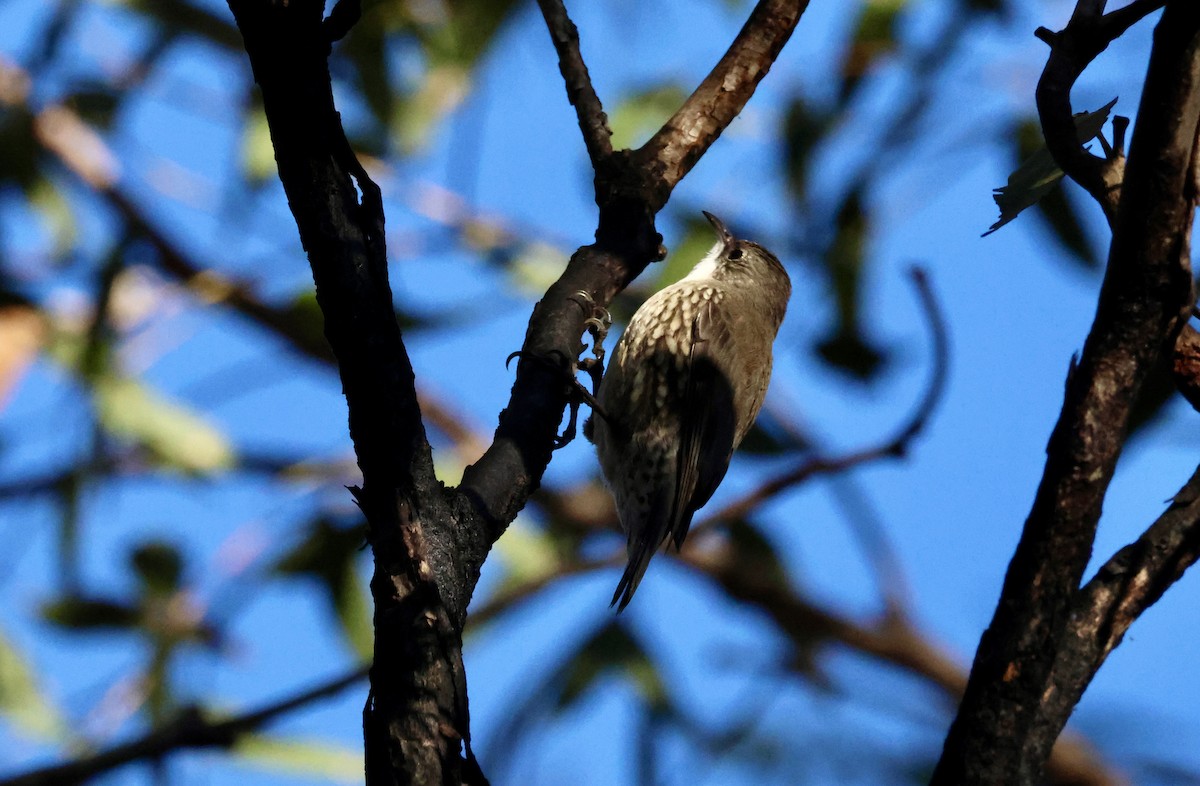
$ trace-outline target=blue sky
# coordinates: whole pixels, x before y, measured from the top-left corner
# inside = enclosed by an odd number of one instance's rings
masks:
[[[1033,27],[1062,25],[1069,4],[1024,2],[1011,20],[975,28],[958,49],[906,161],[875,160],[871,151],[906,80],[902,67],[883,74],[854,119],[819,158],[812,189],[827,195],[859,164],[879,169],[866,291],[868,333],[893,355],[882,380],[864,387],[815,362],[809,348],[833,313],[826,286],[813,259],[785,258],[795,284],[767,407],[795,418],[832,453],[874,443],[901,422],[922,391],[931,352],[906,272],[914,261],[926,265],[946,313],[954,347],[947,398],[907,459],[855,469],[849,481],[821,479],[781,496],[758,520],[808,595],[845,612],[867,616],[879,607],[878,589],[837,500],[835,484],[875,512],[903,565],[915,616],[930,634],[968,662],[994,603],[1034,491],[1068,365],[1090,325],[1099,278],[1061,261],[1040,220],[1028,215],[985,240],[978,237],[996,218],[990,190],[1004,182],[1012,164],[995,131],[1028,114],[1045,47],[1032,38]],[[551,261],[592,238],[594,215],[586,158],[541,19],[530,3],[498,37],[468,100],[439,127],[426,151],[382,170],[395,294],[417,311],[458,317],[409,340],[415,370],[487,436],[509,394],[503,358],[518,346],[536,293],[453,244],[436,242],[437,224],[414,211],[432,186],[463,195],[473,209],[546,243]],[[187,550],[200,602],[229,614],[231,656],[191,655],[178,674],[186,690],[237,707],[254,706],[346,669],[354,660],[314,587],[293,580],[238,604],[234,555],[284,552],[314,501],[342,492],[250,480],[212,482],[153,476],[106,484],[85,499],[85,578],[108,593],[129,589],[124,557],[131,544],[153,534]],[[899,757],[938,750],[946,717],[939,697],[913,680],[836,651],[823,661],[838,691],[773,680],[768,691],[754,675],[786,657],[785,642],[687,572],[659,557],[628,614],[665,665],[667,684],[705,722],[717,725],[746,706],[761,708],[763,726],[788,743],[784,765],[820,784],[871,782],[868,776],[812,755],[836,743]],[[281,299],[311,284],[280,190],[246,198],[230,182],[240,167],[242,97],[249,77],[245,59],[192,41],[178,45],[106,136],[125,164],[125,182],[177,243]],[[346,458],[345,411],[334,375],[288,355],[240,319],[193,305],[177,291],[122,349],[122,362],[157,388],[201,411],[243,452],[284,451],[297,456]],[[677,191],[659,226],[669,248],[679,242],[684,212],[711,209],[732,225],[783,236],[791,225],[772,134],[787,97],[799,89],[816,102],[830,98],[828,68],[851,21],[845,4],[814,0],[791,42],[748,108]],[[1101,671],[1073,719],[1118,761],[1150,756],[1200,769],[1200,754],[1178,747],[1199,730],[1200,687],[1190,679],[1200,641],[1193,623],[1197,581],[1188,576],[1138,622]],[[43,501],[0,505],[0,531],[15,545],[0,561],[0,629],[38,665],[48,693],[66,708],[91,705],[139,660],[129,645],[55,634],[32,613],[52,591],[54,507]],[[571,3],[595,85],[607,105],[668,76],[693,86],[722,52],[745,11],[739,5],[623,1],[610,5]],[[606,616],[616,571],[564,581],[467,645],[468,670],[477,739],[485,752],[510,718],[511,703],[567,642],[586,638]],[[628,682],[603,681],[555,730],[520,747],[500,783],[630,783],[634,695]],[[1129,445],[1106,504],[1095,552],[1101,560],[1140,533],[1194,470],[1195,414],[1176,401],[1159,422]],[[0,480],[22,477],[86,445],[87,418],[61,371],[41,361],[0,413]],[[1074,91],[1076,108],[1095,108],[1119,94],[1118,112],[1134,114],[1151,27],[1144,22],[1112,48]],[[145,43],[125,10],[98,2],[71,36],[81,70],[121,61]],[[351,692],[280,723],[279,733],[325,739],[356,753],[363,692]],[[213,755],[187,754],[172,764],[182,783],[305,783],[313,780],[239,767]],[[0,54],[21,61],[46,14],[41,2],[11,0],[0,7]],[[47,240],[38,222],[9,195],[0,205],[3,244],[37,259]],[[743,768],[691,760],[682,744],[665,734],[666,757],[697,783],[755,782]],[[579,439],[554,457],[546,483],[564,488],[597,471],[591,447]],[[110,238],[114,222],[75,188],[82,258]],[[754,487],[779,460],[739,456],[710,508]],[[45,759],[50,749],[0,723],[0,756],[15,770]],[[936,28],[942,3],[916,3],[905,33],[918,39]],[[88,280],[35,273],[31,286],[65,295]],[[1075,192],[1096,244],[1105,243],[1098,212]],[[128,769],[107,782],[142,783],[146,773]],[[481,594],[498,580],[499,564],[488,563]],[[57,86],[50,80],[36,96],[51,101]]]

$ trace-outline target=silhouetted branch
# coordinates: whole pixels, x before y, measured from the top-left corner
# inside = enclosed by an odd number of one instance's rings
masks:
[[[83,783],[112,770],[134,762],[154,760],[170,753],[186,749],[207,748],[231,748],[245,735],[256,732],[281,716],[338,693],[367,677],[367,668],[361,667],[347,674],[252,712],[220,721],[205,718],[199,709],[191,708],[183,712],[178,719],[136,740],[62,764],[36,770],[0,781],[0,786],[69,786]]]
[[[1074,675],[1075,684],[1066,685],[1055,665],[1060,654],[1071,645],[1071,620],[1084,570],[1089,561],[1104,497],[1125,439],[1130,414],[1144,379],[1172,348],[1192,306],[1189,240],[1195,208],[1192,165],[1200,112],[1200,6],[1190,0],[1170,0],[1157,27],[1143,94],[1115,217],[1113,238],[1095,320],[1077,364],[1072,363],[1061,414],[1048,443],[1044,474],[1007,575],[995,615],[978,648],[968,687],[932,782],[939,786],[1005,783],[1035,784],[1055,738],[1065,723],[1070,709],[1057,701],[1056,694],[1082,692],[1093,674],[1089,669]],[[1093,20],[1103,3],[1081,1],[1076,13]],[[1135,10],[1144,11],[1154,4],[1142,3]],[[1056,46],[1051,59],[1064,56]]]
[[[1114,149],[1105,145],[1105,158],[1094,156],[1082,147],[1076,131],[1070,100],[1070,92],[1075,82],[1090,63],[1133,24],[1164,5],[1164,0],[1138,0],[1123,8],[1108,14],[1103,13],[1105,1],[1080,0],[1067,26],[1057,34],[1040,27],[1035,33],[1052,49],[1036,91],[1039,116],[1048,149],[1059,167],[1089,193],[1101,206],[1111,226],[1115,221],[1124,166],[1124,152],[1119,143]]]
[[[1131,624],[1165,592],[1200,556],[1200,471],[1199,467],[1187,483],[1173,498],[1170,506],[1137,540],[1121,549],[1103,565],[1078,594],[1073,604],[1064,644],[1054,664],[1053,689],[1043,700],[1048,714],[1068,714],[1080,698],[1090,679],[1121,640]]]
[[[349,430],[363,475],[363,487],[350,489],[365,514],[376,568],[370,585],[375,607],[375,645],[370,692],[363,718],[367,784],[371,786],[400,783],[441,783],[484,782],[471,754],[465,678],[461,656],[460,630],[474,580],[465,581],[456,541],[473,536],[450,511],[436,474],[416,395],[414,375],[396,318],[388,275],[381,193],[352,151],[335,108],[328,60],[332,38],[339,37],[355,14],[352,2],[328,26],[322,16],[324,2],[275,3],[270,0],[230,0],[262,98],[280,177],[311,266],[327,338],[336,358],[349,412]]]
[[[538,0],[559,59],[559,64],[571,105],[575,107],[582,136],[593,166],[598,169],[612,152],[611,131],[600,100],[595,91],[581,53],[578,30],[570,19],[561,0]]]

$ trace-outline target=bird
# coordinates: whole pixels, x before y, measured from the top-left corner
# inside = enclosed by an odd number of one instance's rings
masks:
[[[638,308],[619,340],[598,387],[591,435],[627,541],[627,565],[611,601],[619,613],[628,605],[657,549],[669,540],[681,549],[695,512],[707,503],[727,472],[732,455],[749,430],[763,403],[772,370],[772,346],[783,321],[791,291],[790,277],[776,256],[758,243],[736,238],[714,214],[702,212],[719,237],[715,245],[681,280],[658,291]]]

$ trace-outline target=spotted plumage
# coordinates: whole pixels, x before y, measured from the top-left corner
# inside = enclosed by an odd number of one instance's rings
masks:
[[[632,597],[654,552],[669,539],[680,548],[695,512],[707,502],[723,478],[734,450],[748,431],[762,404],[771,373],[771,347],[785,313],[791,285],[783,266],[768,250],[752,242],[734,238],[714,216],[704,213],[719,234],[718,242],[684,279],[656,293],[638,309],[613,352],[597,396],[605,416],[595,418],[593,435],[603,471],[612,491],[627,540],[628,564],[612,601],[622,610]]]

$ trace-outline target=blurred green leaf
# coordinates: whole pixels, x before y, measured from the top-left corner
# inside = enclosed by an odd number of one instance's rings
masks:
[[[874,375],[884,359],[882,352],[871,345],[861,332],[860,307],[862,276],[870,227],[870,221],[862,205],[861,193],[856,191],[847,197],[837,216],[835,237],[825,256],[825,264],[833,287],[837,311],[836,322],[831,334],[817,345],[818,354],[830,365],[864,380]]]
[[[797,96],[789,103],[785,112],[782,135],[784,154],[784,163],[788,185],[793,196],[799,201],[804,199],[807,191],[808,167],[815,148],[828,132],[831,126],[829,116],[814,109],[801,97]]]
[[[114,4],[124,6],[156,20],[161,24],[163,32],[173,35],[190,34],[240,54],[244,52],[242,38],[230,14],[215,13],[203,5],[182,0],[108,0]]]
[[[1091,246],[1079,215],[1073,202],[1067,198],[1065,190],[1061,188],[1053,188],[1036,202],[1035,208],[1048,223],[1056,239],[1067,253],[1066,258],[1089,270],[1099,270],[1103,261],[1095,252]]]
[[[1068,199],[1064,188],[1051,188],[1034,204],[1037,211],[1048,223],[1055,237],[1067,253],[1066,259],[1090,270],[1098,269],[1102,262],[1089,243],[1074,202]],[[1015,161],[1025,161],[1045,146],[1039,123],[1032,118],[1020,123],[1014,137],[1016,148]]]
[[[655,292],[680,280],[711,250],[718,240],[717,236],[712,227],[701,214],[697,213],[693,216],[689,214],[683,222],[684,232],[676,243],[674,248],[670,250],[666,259],[658,265],[658,273],[654,286]]]
[[[522,291],[541,295],[561,274],[566,265],[568,258],[561,250],[551,245],[539,242],[532,242],[522,246],[507,269],[514,284]]]
[[[30,205],[41,217],[45,223],[51,238],[52,254],[56,259],[61,257],[74,247],[77,236],[77,226],[75,213],[62,191],[53,182],[43,177],[38,177],[29,186],[26,192]]]
[[[896,49],[896,22],[909,0],[864,0],[862,7],[841,68],[843,80],[839,98],[842,105],[853,94],[862,78],[880,58]]]
[[[461,104],[471,88],[472,74],[507,19],[522,5],[514,0],[450,0],[418,4],[396,0],[383,0],[366,6],[363,17],[337,49],[338,60],[351,64],[356,74],[356,86],[379,125],[390,128],[401,151],[412,152],[426,146],[439,121]],[[398,50],[412,47],[415,41],[422,59],[420,76],[408,76],[407,82],[396,85],[391,77],[389,57]]]
[[[1006,185],[994,190],[993,198],[1000,210],[1000,217],[982,236],[989,235],[1014,219],[1025,209],[1035,204],[1060,182],[1064,175],[1043,143],[1010,174]],[[1085,112],[1075,115],[1076,128],[1080,144],[1084,144],[1093,139],[1101,132],[1110,112],[1118,99],[1114,99],[1094,112]]]
[[[276,171],[275,153],[270,136],[268,124],[260,102],[256,100],[254,108],[245,113],[242,132],[241,155],[242,172],[251,185],[262,184],[275,176]]]
[[[246,764],[271,771],[318,780],[334,781],[341,783],[362,783],[362,752],[327,742],[258,734],[246,734],[239,737],[233,747],[235,756]]]
[[[419,88],[399,101],[391,117],[391,124],[396,133],[397,142],[404,153],[411,154],[423,148],[428,144],[439,121],[459,106],[468,94],[471,81],[469,69],[457,64],[446,64],[430,68],[425,74]]]
[[[728,523],[727,530],[731,545],[735,551],[739,568],[750,571],[763,580],[783,585],[787,583],[787,573],[772,544],[762,534],[759,530],[743,519],[736,519]]]
[[[347,639],[357,654],[367,661],[373,654],[374,636],[366,589],[358,575],[356,565],[365,545],[365,534],[361,526],[340,526],[325,518],[319,518],[308,525],[307,536],[291,550],[282,556],[274,566],[274,570],[282,575],[314,578],[325,591]]]
[[[194,411],[170,400],[138,380],[106,374],[95,380],[93,391],[97,417],[104,428],[112,434],[140,445],[165,466],[188,473],[208,474],[232,467],[236,457],[227,436]]]
[[[505,568],[504,587],[522,584],[540,579],[556,572],[562,566],[562,560],[555,540],[546,532],[529,525],[523,517],[519,516],[505,532],[505,536],[497,541],[493,549]]]
[[[180,588],[183,569],[183,558],[177,548],[165,542],[154,541],[140,545],[134,549],[130,557],[131,566],[149,592],[161,595],[174,593]]]
[[[44,739],[62,739],[68,732],[66,722],[57,708],[39,688],[33,672],[25,657],[7,637],[0,635],[0,712],[20,731],[31,736]]]
[[[387,138],[386,129],[396,121],[396,102],[398,91],[389,76],[388,55],[389,39],[395,40],[398,29],[398,14],[403,13],[399,3],[387,1],[366,5],[360,20],[334,49],[335,74],[342,72],[346,63],[353,68],[355,93],[364,102],[375,122],[375,133],[365,136],[356,132],[355,144],[382,154],[382,144]]]
[[[803,450],[810,447],[789,430],[781,425],[775,415],[769,411],[765,410],[760,414],[743,441],[738,448],[738,452],[751,455],[774,456],[789,452]]]
[[[558,702],[560,708],[571,704],[588,690],[600,676],[612,673],[631,678],[652,710],[667,710],[668,700],[667,693],[655,665],[633,636],[617,621],[605,626],[579,650],[564,672],[564,686]]]
[[[651,87],[624,98],[609,115],[609,124],[613,133],[612,142],[614,148],[634,148],[641,145],[669,119],[690,94],[679,84],[671,83]]]
[[[42,606],[42,616],[49,622],[61,627],[77,631],[110,631],[131,630],[137,628],[141,620],[141,612],[136,608],[118,601],[78,596],[65,596]]]

